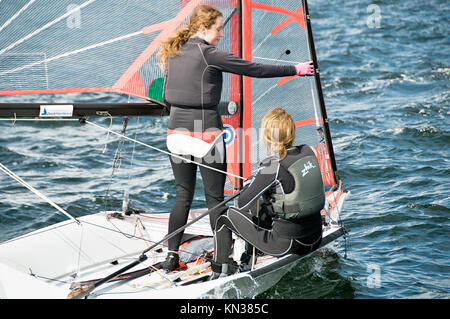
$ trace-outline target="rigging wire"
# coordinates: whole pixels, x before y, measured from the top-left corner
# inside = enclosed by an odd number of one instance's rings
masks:
[[[112,116],[108,114],[111,121],[109,129],[96,124],[84,118],[80,121],[80,119],[64,118],[25,118],[19,119],[15,116],[12,118],[0,118],[0,120],[4,120],[13,121],[13,126],[16,121],[69,121],[86,123],[106,131],[108,132],[106,144],[108,141],[110,133],[117,135],[121,138],[119,145],[120,150],[116,150],[115,158],[113,162],[113,171],[110,178],[112,178],[115,169],[116,163],[121,161],[116,159],[117,154],[121,155],[121,147],[124,143],[124,139],[134,142],[133,147],[133,157],[134,154],[136,143],[160,152],[180,159],[189,163],[193,163],[206,168],[244,180],[248,179],[225,171],[224,171],[202,164],[181,156],[163,150],[145,143],[139,141],[135,138],[131,138],[124,135],[127,123],[125,120],[122,134],[116,132],[111,129],[112,123]],[[44,195],[27,183],[8,169],[2,165],[3,166],[2,170],[8,175],[29,189],[56,208],[61,212],[81,225],[80,222]],[[124,196],[128,195],[126,189]],[[106,197],[108,197],[109,187],[108,189]],[[105,211],[107,204],[105,201]],[[128,200],[126,204],[128,205]]]
[[[122,150],[124,143],[124,142],[123,138],[120,138],[118,145],[114,154],[114,156],[112,166],[112,170],[109,181],[108,187],[106,191],[105,198],[105,204],[104,208],[106,212],[107,211],[107,207],[110,189],[111,189],[112,182],[115,171],[120,168],[122,161]],[[126,131],[126,129],[128,125],[128,117],[124,117],[123,120],[124,120],[122,130],[122,135],[124,135]],[[107,136],[107,140],[106,140],[104,149],[102,153],[105,153],[106,151],[110,134],[108,131]],[[108,113],[108,115],[110,118],[110,124],[109,128],[111,131],[113,121],[113,117]]]
[[[19,183],[28,189],[47,202],[59,211],[74,221],[79,225],[81,226],[81,223],[74,217],[42,193],[26,182],[20,177],[6,167],[2,164],[0,162],[0,169]]]
[[[102,152],[102,154],[105,154],[107,150],[108,140],[109,142],[109,137],[110,135],[108,131],[108,134],[107,134],[105,143],[104,148]],[[110,121],[110,129],[112,128],[113,120],[113,118],[109,112],[106,112],[106,115],[109,117]]]
[[[168,155],[182,160],[188,163],[196,164],[196,165],[200,166],[225,174],[244,180],[248,179],[238,175],[237,175],[221,170],[205,165],[189,159],[185,157],[169,152],[156,147],[150,145],[140,141],[126,136],[109,129],[101,126],[88,120],[84,122],[93,126],[111,133],[128,140],[149,148]]]
[[[133,138],[128,137],[120,133],[115,132],[109,128],[106,128],[83,118],[83,122],[116,135],[120,137],[154,150],[165,154],[182,160],[186,162],[198,165],[224,174],[246,181],[248,178],[233,174],[229,172],[214,168],[179,155],[169,152],[145,143]],[[14,121],[12,122],[21,121],[67,121],[80,122],[80,119],[74,119],[70,118],[66,119],[62,118],[18,118],[0,118],[0,121]],[[107,138],[109,138],[109,133]]]
[[[132,239],[141,240],[147,245],[156,243],[156,240],[151,240],[149,234],[145,228],[144,224],[140,218],[154,218],[143,214],[139,214],[133,213],[134,216],[124,216],[118,217],[113,214],[109,214],[106,216],[107,220],[114,228],[109,228],[101,225],[86,221],[83,221],[83,223],[105,230],[120,234],[128,239]],[[123,230],[118,227],[113,221],[116,218],[120,220],[125,220],[127,219],[136,221],[136,218],[144,229],[147,236],[138,229],[140,234],[138,236],[136,229],[141,227],[135,224],[134,233],[127,233]],[[197,254],[184,248],[180,247],[179,252],[183,252],[189,255],[193,256],[197,256]],[[167,242],[161,244],[161,247],[167,247]],[[153,258],[157,258],[154,252],[152,252]],[[163,219],[167,219],[167,217]]]
[[[128,208],[129,200],[129,187],[130,183],[128,183],[126,187],[125,185],[124,191],[124,195],[122,203],[122,213],[126,213]],[[137,142],[133,142],[133,144],[131,156],[130,165],[128,177],[128,181],[132,180],[131,179],[131,173],[133,166],[136,143]],[[126,128],[128,125],[128,117],[124,117],[123,120],[124,121],[123,126],[123,134],[125,135]],[[134,139],[137,140],[137,134],[138,130],[136,130],[134,135]],[[131,95],[128,95],[128,103],[130,103],[131,97]],[[139,115],[137,118],[137,126],[139,126]],[[124,144],[123,142],[122,145]]]
[[[130,170],[128,175],[128,179],[129,183],[127,185],[124,190],[124,197],[122,205],[122,213],[126,213],[129,203],[129,191],[130,187],[129,187],[131,179],[131,172],[133,167],[135,151],[136,146],[136,142],[133,142],[130,164]],[[137,140],[137,135],[138,130],[136,130],[134,135],[134,139]],[[139,115],[137,118],[137,126],[139,126]]]

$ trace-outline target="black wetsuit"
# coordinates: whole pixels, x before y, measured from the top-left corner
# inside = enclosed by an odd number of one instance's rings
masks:
[[[180,54],[169,59],[165,74],[164,91],[165,102],[171,106],[169,129],[183,128],[193,130],[193,120],[204,120],[204,130],[213,127],[220,129],[222,125],[220,116],[217,110],[221,97],[222,85],[222,72],[226,72],[260,78],[290,76],[297,74],[293,65],[270,65],[251,62],[243,60],[230,53],[223,51],[201,39],[193,36],[180,50]]]
[[[222,128],[222,121],[217,108],[221,98],[222,82],[222,71],[254,77],[273,77],[290,76],[296,74],[295,67],[290,65],[270,65],[254,63],[240,59],[232,54],[221,50],[197,37],[192,37],[180,50],[180,54],[169,59],[165,73],[164,96],[165,103],[170,106],[170,117],[168,127],[168,134],[181,130],[192,132],[217,131],[219,135]],[[182,162],[171,155],[171,162],[176,184],[176,199],[171,211],[168,231],[172,232],[185,224],[187,220],[194,193],[197,164]],[[200,166],[200,170],[204,185],[206,202],[209,209],[215,206],[224,200],[224,188],[226,175]],[[222,160],[207,161],[203,158],[191,158],[200,163],[211,166],[225,172],[227,168],[225,153]],[[177,250],[181,240],[183,231],[169,240],[169,250]],[[210,215],[211,226],[214,231],[216,218],[226,210],[226,206]],[[214,147],[207,157],[217,158]]]
[[[264,253],[275,256],[280,256],[290,253],[306,253],[317,249],[320,245],[322,237],[322,221],[320,212],[324,205],[324,192],[318,164],[312,165],[311,170],[318,170],[312,179],[306,180],[308,185],[314,184],[315,194],[310,194],[313,201],[308,202],[306,206],[314,208],[304,217],[293,219],[286,219],[275,216],[272,209],[267,201],[262,205],[263,208],[258,211],[259,217],[256,216],[255,202],[261,197],[270,198],[272,194],[288,194],[293,192],[297,186],[293,176],[288,170],[293,164],[305,157],[316,159],[313,151],[309,146],[303,145],[289,149],[286,158],[281,161],[271,158],[262,162],[260,169],[251,183],[245,187],[238,201],[238,207],[230,207],[227,213],[218,218],[216,226],[215,251],[215,260],[217,264],[227,263],[228,257],[231,252],[230,230],[234,232],[240,237]],[[302,192],[302,188],[297,191]]]

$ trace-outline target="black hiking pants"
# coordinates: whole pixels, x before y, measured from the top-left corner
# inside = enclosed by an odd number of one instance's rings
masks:
[[[224,201],[224,189],[226,178],[226,174],[222,173],[227,171],[226,155],[221,159],[214,153],[215,147],[209,154],[203,158],[196,158],[192,156],[187,156],[188,159],[217,169],[223,172],[218,172],[199,165],[195,163],[183,161],[177,157],[170,156],[170,160],[176,184],[176,198],[170,214],[168,232],[170,233],[185,225],[187,221],[195,190],[197,169],[199,167],[204,187],[205,197],[208,210]],[[184,231],[179,233],[168,241],[168,250],[177,251],[179,247]],[[212,230],[214,231],[217,218],[226,211],[227,206],[223,204],[223,208],[217,209],[209,215]]]
[[[320,246],[322,238],[322,231],[315,232],[300,239],[296,238],[288,238],[273,232],[272,227],[267,225],[263,226],[259,224],[258,219],[249,212],[245,211],[240,211],[235,208],[231,207],[227,212],[218,218],[216,228],[214,261],[218,264],[224,264],[228,262],[228,258],[231,253],[232,243],[231,231],[242,238],[248,243],[267,255],[278,256],[282,256],[289,253],[304,254],[314,251]]]

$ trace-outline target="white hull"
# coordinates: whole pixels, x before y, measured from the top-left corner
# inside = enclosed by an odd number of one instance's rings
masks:
[[[168,214],[152,214],[129,216],[124,219],[110,218],[111,212],[101,212],[79,218],[81,226],[72,221],[61,222],[5,242],[0,244],[0,298],[66,298],[71,291],[70,286],[74,282],[103,278],[131,263],[150,245],[162,239],[167,233]],[[206,277],[210,270],[207,266],[203,271],[196,266],[183,273],[167,275],[158,270],[135,279],[110,282],[100,286],[89,295],[90,298],[178,298],[252,298],[273,286],[300,260],[301,256],[289,255],[281,258],[265,256],[260,257],[252,270],[211,281],[205,281],[182,286],[179,281],[173,281],[176,276],[182,275],[182,281],[187,278],[194,279],[196,275]],[[131,270],[143,269],[165,259],[167,248],[162,247],[147,253],[148,259]],[[188,234],[212,236],[208,216],[184,230]],[[334,222],[324,230],[323,246],[343,234],[343,229]],[[336,220],[348,193],[342,193],[331,217]],[[203,211],[191,211],[192,219]]]

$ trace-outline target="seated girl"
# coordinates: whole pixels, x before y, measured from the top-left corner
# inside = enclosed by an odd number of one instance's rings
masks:
[[[324,188],[317,158],[312,148],[306,145],[293,146],[295,139],[295,125],[293,119],[284,109],[276,108],[268,112],[262,120],[262,139],[268,150],[273,155],[263,161],[257,173],[251,182],[245,186],[240,196],[236,207],[230,207],[225,214],[221,215],[216,222],[215,245],[215,253],[212,265],[213,274],[212,279],[238,271],[235,263],[230,263],[229,258],[232,247],[231,232],[242,238],[248,243],[263,253],[274,256],[281,256],[292,253],[301,254],[312,252],[320,246],[322,238],[322,221],[320,212],[324,206],[325,199]],[[256,211],[252,208],[262,195],[262,208],[257,211],[258,217],[251,213]],[[241,262],[248,262],[250,251],[248,248],[241,258]]]

